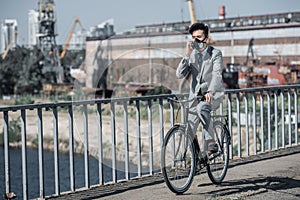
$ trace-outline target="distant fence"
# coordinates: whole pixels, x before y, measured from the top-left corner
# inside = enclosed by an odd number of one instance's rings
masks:
[[[173,95],[159,95],[139,97],[103,99],[69,102],[0,107],[0,124],[3,128],[3,136],[4,160],[0,167],[0,172],[2,167],[5,179],[0,184],[5,186],[5,193],[11,192],[11,186],[19,174],[12,173],[12,161],[10,157],[12,148],[11,136],[13,120],[20,119],[21,139],[22,191],[14,191],[18,197],[29,198],[43,198],[48,195],[59,195],[63,192],[79,190],[75,183],[78,171],[75,164],[75,155],[82,152],[83,160],[79,165],[83,166],[84,188],[91,188],[91,177],[97,177],[97,186],[120,180],[120,171],[123,171],[122,179],[128,180],[135,177],[140,177],[160,172],[160,151],[164,135],[177,121],[175,111],[179,107],[166,99],[175,96],[187,97],[187,95]],[[227,90],[225,98],[221,107],[217,112],[228,115],[230,131],[232,135],[232,144],[230,150],[230,158],[246,156],[299,144],[299,133],[298,129],[299,117],[299,100],[298,93],[300,85],[284,86],[231,90]],[[27,152],[29,147],[36,145],[36,159],[38,163],[38,180],[34,180],[38,185],[38,193],[35,197],[28,193],[28,177],[32,177]],[[45,184],[46,171],[44,149],[53,149],[53,161],[49,164],[53,165],[54,185]],[[59,154],[68,152],[67,174],[61,173],[62,161]],[[90,158],[97,158],[97,173],[91,174]],[[110,168],[110,179],[105,179],[106,173],[103,169],[107,164]],[[67,188],[62,189],[62,181],[68,181]],[[49,194],[44,191],[49,187],[53,188],[53,192]]]

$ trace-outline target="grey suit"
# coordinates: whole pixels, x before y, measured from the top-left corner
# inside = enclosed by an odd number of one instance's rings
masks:
[[[179,64],[175,75],[179,78],[183,78],[191,75],[190,94],[189,93],[190,98],[196,97],[198,93],[204,94],[207,92],[211,92],[213,99],[211,103],[207,103],[203,101],[199,102],[195,101],[191,103],[190,113],[188,118],[190,127],[195,133],[201,120],[203,125],[204,131],[203,130],[205,140],[209,140],[213,139],[211,128],[210,117],[211,110],[216,110],[219,106],[223,99],[224,95],[224,88],[222,78],[222,54],[220,50],[216,49],[211,46],[207,45],[207,48],[201,53],[194,49],[189,57],[184,57]]]

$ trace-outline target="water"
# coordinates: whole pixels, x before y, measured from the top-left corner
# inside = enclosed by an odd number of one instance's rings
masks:
[[[17,199],[23,199],[23,192],[22,167],[21,148],[10,148],[10,168],[11,190],[13,192],[17,195]],[[39,197],[39,180],[38,157],[38,151],[35,149],[27,149],[27,162],[28,178],[27,182],[28,194],[29,199],[35,198]],[[44,151],[44,186],[45,196],[50,195],[55,193],[54,158],[54,153],[50,151]],[[69,191],[70,189],[69,154],[59,154],[59,158],[60,192]],[[83,155],[74,155],[75,177],[75,188],[80,188],[85,187],[84,164],[84,159]],[[89,158],[90,170],[90,185],[95,185],[99,183],[98,166],[99,164],[97,159],[91,157]],[[4,150],[3,146],[0,146],[0,195],[5,194],[5,184],[4,161]],[[112,181],[112,177],[111,160],[105,160],[103,167],[104,181],[108,182]],[[117,175],[118,180],[125,178],[124,167],[124,163],[118,162],[117,165],[118,170]],[[131,163],[130,168],[131,173],[129,177],[133,177],[137,176],[137,167]],[[147,169],[143,169],[143,173],[147,173]]]

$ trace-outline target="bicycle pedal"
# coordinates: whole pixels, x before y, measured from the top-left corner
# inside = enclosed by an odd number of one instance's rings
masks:
[[[221,152],[215,152],[217,153],[213,153],[208,156],[208,160],[210,161],[221,155]]]

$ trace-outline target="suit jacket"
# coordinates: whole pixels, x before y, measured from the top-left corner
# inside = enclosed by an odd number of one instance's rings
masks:
[[[198,51],[194,49],[189,57],[184,57],[179,64],[175,75],[179,78],[184,78],[190,75],[192,79],[190,86],[190,98],[195,97],[199,92],[203,94],[207,92],[211,92],[213,96],[212,107],[213,110],[217,109],[222,101],[224,96],[224,88],[222,76],[222,55],[221,51],[213,47],[208,45],[204,56]]]

